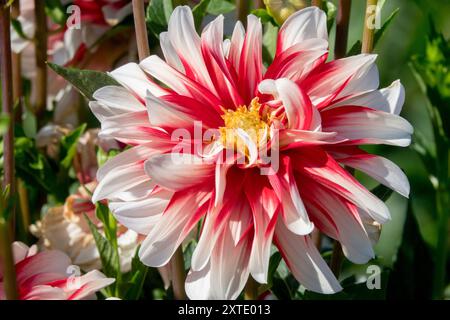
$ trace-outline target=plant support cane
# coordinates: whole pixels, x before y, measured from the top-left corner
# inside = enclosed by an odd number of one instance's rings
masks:
[[[5,293],[7,299],[17,299],[18,297],[14,261],[11,243],[11,231],[15,229],[8,223],[14,221],[14,205],[9,206],[9,195],[14,195],[14,127],[12,85],[12,62],[10,40],[10,7],[6,6],[6,0],[0,0],[0,69],[2,89],[2,102],[3,114],[9,118],[8,127],[3,137],[3,162],[4,168],[2,200],[2,206],[0,214],[0,253],[4,276],[3,280]]]

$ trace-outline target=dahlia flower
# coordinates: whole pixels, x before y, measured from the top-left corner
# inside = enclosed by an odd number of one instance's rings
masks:
[[[95,293],[105,287],[113,283],[115,279],[107,278],[100,272],[95,270],[83,275],[76,275],[77,268],[71,264],[70,258],[65,254],[60,251],[48,251],[37,253],[37,246],[32,246],[31,248],[20,242],[14,242],[13,247],[19,296],[19,300],[70,300],[95,299]],[[3,288],[3,273],[0,269],[0,300],[5,300],[5,294]]]
[[[48,60],[60,65],[76,65],[86,68],[101,70],[109,70],[118,59],[123,57],[128,48],[128,40],[124,41],[116,37],[114,41],[102,43],[102,50],[109,52],[108,59],[98,50],[100,46],[96,44],[103,35],[132,12],[131,1],[127,0],[104,0],[100,1],[86,0],[65,0],[64,5],[77,5],[80,9],[80,26],[76,28],[65,26],[62,31],[58,31],[60,27],[48,19],[47,28],[53,32],[48,38],[47,48]],[[28,38],[24,38],[11,26],[11,47],[13,52],[21,54],[21,71],[23,76],[32,81],[31,104],[35,102],[36,61],[35,45],[33,39],[36,31],[34,1],[28,0],[20,0],[21,14],[17,19],[20,23],[23,33]],[[74,101],[78,101],[78,93],[62,78],[53,73],[48,73],[47,81],[48,91],[47,107],[50,111],[56,103],[54,122],[58,124],[68,124],[77,125],[78,121],[74,106]],[[121,42],[118,47],[117,41]],[[87,51],[91,55],[86,55]]]
[[[290,16],[279,30],[276,53],[272,64],[266,69],[262,61],[262,25],[257,17],[249,14],[246,29],[238,21],[230,39],[223,40],[223,15],[206,25],[200,37],[196,32],[190,7],[182,6],[175,9],[169,21],[168,31],[159,35],[165,60],[153,54],[139,64],[129,63],[109,73],[123,86],[107,86],[96,91],[90,107],[101,123],[100,136],[111,137],[131,147],[108,161],[97,173],[98,184],[92,200],[108,199],[110,208],[119,222],[145,236],[138,256],[147,265],[155,267],[165,266],[188,233],[201,222],[201,233],[191,261],[191,268],[186,281],[187,295],[193,299],[234,299],[238,297],[250,275],[260,283],[266,283],[272,243],[276,246],[295,278],[307,289],[327,294],[339,291],[341,287],[309,237],[314,227],[341,243],[345,255],[352,262],[365,263],[375,256],[369,234],[390,219],[389,209],[340,165],[349,166],[365,173],[404,196],[409,196],[409,183],[401,170],[389,160],[363,151],[358,145],[377,144],[408,146],[413,130],[410,124],[398,115],[404,101],[404,89],[398,80],[385,89],[378,89],[379,79],[374,54],[363,54],[327,62],[328,46],[325,13],[314,7],[308,7]]]

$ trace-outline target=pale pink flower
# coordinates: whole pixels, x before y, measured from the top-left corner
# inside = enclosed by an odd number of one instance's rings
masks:
[[[140,258],[147,265],[157,267],[166,265],[177,248],[194,227],[202,223],[200,239],[191,259],[191,268],[186,281],[187,295],[193,299],[236,299],[250,275],[260,283],[266,283],[272,243],[277,247],[295,278],[309,290],[325,293],[336,293],[341,287],[309,237],[314,227],[341,243],[346,257],[354,263],[367,263],[374,255],[369,235],[374,228],[390,219],[389,209],[340,165],[356,168],[405,196],[409,194],[409,184],[403,172],[389,160],[365,152],[357,146],[368,144],[409,145],[413,129],[410,124],[398,115],[403,104],[405,90],[397,80],[390,87],[378,90],[379,78],[374,54],[362,54],[326,63],[328,48],[325,13],[311,6],[290,16],[279,31],[276,54],[273,62],[266,70],[262,61],[262,27],[258,18],[250,14],[247,21],[247,30],[238,22],[230,39],[223,41],[223,17],[219,16],[205,27],[200,38],[195,30],[191,10],[185,6],[174,9],[168,28],[160,37],[165,61],[156,56],[150,56],[139,64],[130,63],[109,73],[124,87],[108,86],[96,91],[90,107],[102,124],[100,136],[111,137],[132,147],[108,161],[97,173],[99,184],[93,196],[94,202],[106,198],[116,218],[127,227],[147,236],[140,249]],[[237,149],[234,164],[223,160],[223,154],[230,149]],[[268,148],[273,162],[267,164],[260,151]],[[209,137],[197,136],[200,122],[200,133],[216,129]]]
[[[95,206],[91,201],[91,193],[97,184],[95,180],[79,188],[77,193],[70,195],[66,200],[63,206],[50,207],[38,222],[30,226],[30,232],[39,239],[38,245],[40,249],[47,250],[60,250],[67,254],[72,260],[77,265],[84,271],[89,271],[102,268],[100,257],[95,241],[88,224],[84,216],[85,214],[97,227],[98,231],[103,232],[103,224],[96,218],[95,211]],[[117,235],[118,247],[120,258],[121,272],[129,272],[131,269],[131,262],[136,252],[139,242],[138,234],[119,225]]]
[[[95,293],[113,283],[115,280],[111,278],[106,278],[101,272],[94,270],[84,275],[78,274],[79,270],[76,266],[72,265],[69,257],[61,251],[52,250],[38,253],[36,246],[29,247],[20,242],[13,242],[13,248],[19,297],[20,300],[70,300],[95,299]],[[0,269],[0,300],[4,300],[5,296],[3,288],[3,273]]]

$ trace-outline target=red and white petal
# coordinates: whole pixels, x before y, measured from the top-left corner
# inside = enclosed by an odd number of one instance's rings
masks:
[[[64,252],[53,250],[45,251],[32,256],[28,257],[16,264],[17,281],[20,287],[23,284],[28,283],[29,286],[34,285],[46,284],[48,282],[56,280],[66,276],[67,268],[71,263],[70,259]]]
[[[93,95],[94,99],[99,102],[103,105],[107,106],[114,115],[130,112],[141,111],[145,110],[145,105],[140,102],[129,90],[123,87],[119,86],[105,86],[95,91]]]
[[[134,147],[124,151],[116,156],[108,160],[97,172],[97,178],[99,181],[103,179],[106,174],[110,171],[116,168],[129,165],[134,165],[139,162],[143,162],[152,156],[161,153],[167,152],[174,147],[174,143],[169,140],[162,135],[161,137],[155,136],[154,137],[151,142]]]
[[[413,128],[409,122],[403,118],[399,116],[385,112],[362,107],[342,106],[342,107],[330,109],[321,113],[323,130],[337,133],[336,139],[347,139],[346,144],[383,144],[407,147],[411,142],[411,136],[413,132]]]
[[[262,78],[262,70],[263,66],[262,59],[262,26],[260,21],[255,15],[249,15],[247,19],[247,30],[240,58],[238,73],[238,85],[240,93],[246,104],[249,104],[250,102],[255,96],[257,92],[257,86],[260,82]]]
[[[148,118],[153,126],[164,128],[188,128],[193,126],[196,119],[191,116],[186,109],[176,105],[172,103],[167,102],[162,99],[152,95],[149,91],[146,99],[146,103],[148,111]]]
[[[297,187],[296,181],[293,175],[292,160],[287,156],[285,156],[281,159],[279,171],[274,174],[268,175],[269,180],[271,185],[279,199],[281,204],[283,221],[291,232],[300,235],[305,235],[311,233],[314,228],[314,224],[310,221],[305,207]]]
[[[337,132],[329,132],[313,131],[303,130],[287,129],[281,131],[279,137],[279,144],[281,149],[286,150],[299,147],[306,146],[323,145],[340,143],[346,140],[337,140],[336,138]]]
[[[337,240],[341,243],[345,256],[351,261],[355,263],[362,264],[367,263],[370,259],[374,258],[374,253],[372,248],[372,244],[361,220],[356,206],[347,200],[339,196],[332,191],[328,190],[316,183],[311,181],[302,183],[301,193],[304,197],[306,206],[317,228],[329,236]]]
[[[322,39],[327,41],[328,39],[327,24],[326,23],[327,19],[325,13],[321,10],[315,7],[308,7],[293,14],[285,21],[278,34],[277,47],[277,54],[278,54],[286,50],[292,46],[310,39],[317,38]],[[322,50],[327,50],[328,45],[325,42]]]
[[[402,170],[394,163],[388,159],[380,156],[373,155],[360,151],[359,153],[350,155],[344,158],[338,159],[338,162],[345,165],[361,171],[365,173],[384,185],[399,193],[405,197],[409,197],[410,187],[408,179]]]
[[[213,84],[218,92],[220,92],[221,106],[228,110],[245,103],[244,102],[237,89],[236,78],[230,71],[224,55],[223,40],[223,21],[224,17],[220,15],[206,26],[202,32],[201,43],[202,54]]]
[[[211,83],[210,77],[201,54],[201,40],[195,29],[194,20],[191,9],[187,6],[177,6],[171,16],[168,26],[168,36],[174,49],[182,61],[187,76],[196,81],[215,94],[216,93],[215,89]]]
[[[146,174],[158,185],[169,190],[176,191],[182,190],[202,183],[214,177],[214,164],[205,162],[202,158],[192,154],[168,153],[166,154],[156,155],[147,160],[144,165]]]
[[[38,285],[31,288],[32,289],[25,294],[26,295],[21,296],[21,300],[64,300],[68,297],[67,296],[64,291],[60,288],[47,285]]]
[[[160,35],[160,46],[163,52],[164,57],[167,63],[168,64],[180,72],[184,74],[185,70],[183,65],[172,44],[169,37],[168,32],[162,32]]]
[[[162,190],[142,200],[132,201],[109,201],[109,207],[117,220],[126,227],[140,234],[148,234],[154,225],[158,222],[172,197],[173,193],[165,190]]]
[[[292,129],[314,130],[320,127],[320,115],[311,102],[309,98],[301,88],[294,82],[285,78],[275,80],[267,79],[259,83],[259,90],[261,93],[273,95],[275,100],[280,100],[284,107],[288,122],[288,127]]]
[[[243,217],[251,216],[250,209],[243,194],[243,178],[239,169],[233,167],[228,170],[227,176],[226,189],[223,197],[223,201],[217,206],[213,206],[211,203],[204,221],[198,244],[193,253],[191,261],[191,269],[194,271],[199,271],[203,269],[209,261],[212,251],[219,236],[224,228],[229,216],[233,212],[241,212]]]
[[[27,245],[22,242],[18,241],[14,241],[12,245],[13,254],[14,258],[14,261],[16,264],[21,261],[28,257],[35,255],[37,252],[37,246],[35,245],[31,246],[33,247],[28,247]]]
[[[206,211],[205,203],[210,199],[211,193],[207,191],[201,190],[196,188],[178,192],[174,194],[165,211],[143,242],[139,252],[139,257],[144,264],[154,267],[161,267],[167,264],[175,251],[204,214]]]
[[[282,221],[279,218],[275,232],[275,243],[289,268],[296,279],[308,290],[325,294],[332,294],[341,291],[342,288],[315,246],[309,236],[303,236],[297,235],[288,230]]]
[[[108,278],[103,274],[97,270],[92,270],[86,274],[79,277],[73,279],[69,278],[64,289],[64,290],[68,296],[67,300],[80,300],[92,297],[95,298],[94,293],[110,285],[116,281],[112,278]]]
[[[232,211],[226,219],[225,227],[221,230],[217,240],[212,251],[210,259],[204,267],[198,271],[191,271],[186,281],[186,287],[189,298],[194,299],[200,299],[204,298],[224,300],[225,299],[236,299],[243,289],[247,281],[249,273],[249,261],[253,236],[252,231],[252,219],[248,204],[245,204],[242,211]]]
[[[362,54],[332,61],[322,65],[301,82],[301,86],[309,96],[313,104],[320,109],[339,99],[377,89],[379,84],[379,78],[377,69],[375,63],[376,55],[372,54]]]
[[[353,177],[346,171],[328,154],[319,148],[311,147],[296,150],[296,154],[291,154],[292,162],[296,171],[309,177],[321,184],[325,187],[335,192],[359,207],[367,211],[370,216],[379,223],[387,222],[390,218],[389,210],[383,201],[377,198],[364,187]]]
[[[134,63],[129,63],[110,72],[109,75],[126,88],[131,92],[143,103],[145,100],[146,94],[149,89],[154,95],[159,96],[167,94],[167,91],[156,84],[149,79],[139,66],[138,64]]]
[[[375,90],[370,92],[355,96],[350,97],[342,100],[330,106],[329,108],[332,108],[340,106],[362,106],[381,111],[397,115],[399,115],[402,109],[405,99],[405,90],[403,86],[398,79],[388,87],[379,90]]]
[[[254,279],[260,283],[267,283],[271,246],[280,203],[274,191],[267,182],[266,178],[259,175],[254,175],[248,182],[245,190],[253,215],[254,235],[249,264],[251,274]]]
[[[178,94],[192,98],[194,98],[210,107],[220,111],[220,100],[214,93],[167,64],[167,63],[157,56],[153,55],[141,61],[140,66],[149,74],[166,85]],[[154,96],[160,96],[159,94]]]
[[[143,163],[137,163],[139,164],[128,166],[123,166],[111,169],[107,172],[99,182],[98,186],[96,188],[92,197],[92,202],[96,202],[103,199],[114,198],[115,195],[121,192],[125,191],[146,181],[150,180],[144,169]]]
[[[245,29],[243,25],[239,20],[235,25],[230,42],[230,47],[228,57],[228,59],[236,72],[239,70],[240,60],[242,50],[244,42],[245,36]]]
[[[270,79],[287,78],[296,82],[300,82],[327,59],[327,51],[319,48],[327,45],[326,41],[322,39],[309,39],[304,42],[296,44],[275,57],[273,62],[268,68],[264,76],[265,79]]]

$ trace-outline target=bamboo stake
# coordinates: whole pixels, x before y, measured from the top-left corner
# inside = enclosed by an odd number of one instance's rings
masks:
[[[375,29],[374,27],[369,25],[370,19],[370,17],[374,14],[371,9],[372,8],[378,4],[378,0],[367,0],[366,7],[363,35],[362,44],[362,53],[370,53],[373,51],[374,35]]]
[[[351,4],[351,0],[339,0],[339,4],[338,9],[336,20],[336,38],[334,56],[335,54],[335,59],[339,59],[345,57],[347,50],[348,33],[350,14]]]
[[[47,59],[47,18],[45,12],[45,3],[41,0],[35,0],[35,22],[36,26],[35,39],[36,76],[36,81],[35,85],[36,91],[36,98],[35,113],[37,116],[41,115],[45,112],[47,101],[47,67],[46,63]]]
[[[149,47],[147,30],[145,20],[145,13],[144,0],[133,0],[132,2],[135,27],[136,39],[137,43],[139,60],[141,61],[150,55],[150,51]]]
[[[9,195],[14,195],[14,121],[13,112],[12,63],[10,39],[10,8],[6,6],[6,0],[0,0],[0,71],[2,90],[2,107],[4,115],[8,116],[9,120],[8,128],[3,138],[3,159],[4,166],[3,189],[9,188],[9,193],[6,197],[8,202]],[[11,244],[11,231],[13,228],[4,217],[0,217],[0,254],[2,258],[3,268],[3,282],[5,294],[7,299],[17,299],[18,297],[14,262]],[[14,221],[14,204],[7,209],[13,211],[9,213],[9,221]],[[6,206],[2,209],[6,210]]]

